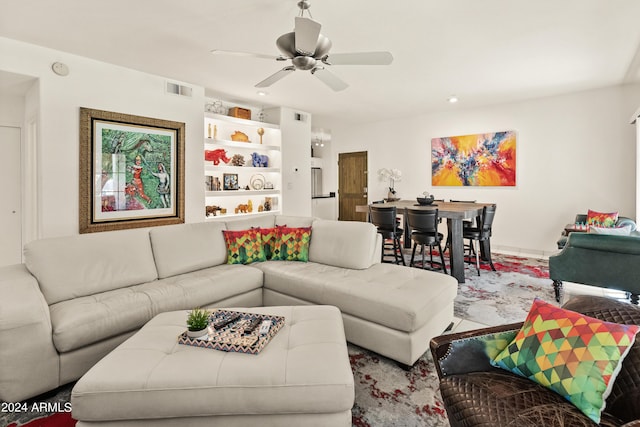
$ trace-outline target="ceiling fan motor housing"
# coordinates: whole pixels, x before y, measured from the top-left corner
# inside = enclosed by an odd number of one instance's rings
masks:
[[[312,68],[316,61],[308,61],[314,59],[320,59],[324,56],[327,55],[332,45],[331,40],[321,34],[318,37],[315,50],[312,55],[305,55],[297,51],[295,47],[295,32],[290,32],[280,36],[276,42],[277,47],[284,56],[292,59],[296,68],[303,70],[308,70]]]

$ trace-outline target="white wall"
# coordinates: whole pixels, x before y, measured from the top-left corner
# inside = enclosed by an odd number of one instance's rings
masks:
[[[283,107],[269,110],[267,114],[271,121],[272,116],[280,126],[282,134],[282,213],[286,215],[301,216],[311,216],[312,212],[311,185],[311,155],[310,150],[311,128],[311,114],[289,108]],[[297,120],[298,116],[302,120]]]
[[[165,87],[167,79],[85,58],[0,37],[0,54],[2,70],[35,77],[39,80],[38,119],[37,158],[39,162],[38,169],[38,212],[39,238],[78,234],[79,196],[78,182],[79,176],[79,107],[85,107],[186,123],[185,158],[185,221],[190,222],[202,221],[204,215],[202,141],[204,95],[204,88],[184,83],[193,88],[193,96],[189,98],[166,94]],[[51,72],[51,63],[64,62],[70,69],[70,74],[64,78]]]
[[[572,221],[576,213],[590,209],[602,211],[619,211],[621,215],[635,217],[635,130],[628,120],[640,104],[640,85],[615,87],[480,109],[462,109],[401,119],[355,125],[325,119],[316,121],[332,131],[332,155],[335,159],[340,152],[368,151],[369,200],[383,199],[388,183],[378,180],[377,171],[381,168],[399,168],[403,173],[403,180],[395,185],[400,197],[410,200],[426,190],[438,198],[475,199],[481,202],[497,202],[498,208],[493,229],[492,245],[497,249],[533,254],[547,255],[556,251],[555,243],[564,225]],[[517,187],[431,187],[430,140],[436,137],[492,132],[515,129],[517,136]],[[327,174],[337,181],[336,167],[328,161],[325,165]]]

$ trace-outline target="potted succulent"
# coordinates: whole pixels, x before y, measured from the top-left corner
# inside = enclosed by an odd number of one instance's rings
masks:
[[[206,329],[209,325],[210,312],[207,310],[199,308],[195,308],[188,312],[187,321],[187,335],[192,338],[199,337],[205,334]]]

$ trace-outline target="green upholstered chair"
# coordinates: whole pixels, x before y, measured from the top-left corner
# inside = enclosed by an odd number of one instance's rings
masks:
[[[555,292],[556,300],[560,302],[562,294],[562,282],[566,281],[628,292],[634,304],[638,304],[640,292],[640,233],[635,231],[630,235],[609,235],[589,233],[569,233],[565,244],[560,252],[549,257],[549,269]]]

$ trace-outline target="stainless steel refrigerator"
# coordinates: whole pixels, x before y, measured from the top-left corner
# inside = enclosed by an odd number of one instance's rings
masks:
[[[317,197],[323,195],[322,188],[322,168],[312,167],[311,170],[311,185],[312,197]]]

